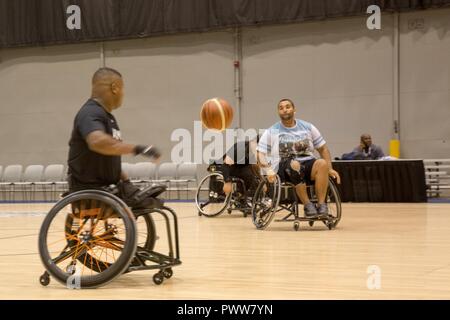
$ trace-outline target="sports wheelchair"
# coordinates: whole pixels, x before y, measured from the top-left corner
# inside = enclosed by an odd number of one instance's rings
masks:
[[[232,177],[232,191],[227,195],[223,192],[224,178],[221,172],[221,164],[211,163],[207,169],[210,173],[201,180],[197,189],[195,200],[199,216],[213,217],[221,214],[226,210],[230,214],[235,210],[241,211],[246,218],[251,212],[252,194],[252,190],[247,190],[245,183],[242,179],[236,177]],[[256,175],[254,179],[258,179]]]
[[[68,194],[58,201],[45,217],[39,233],[39,254],[46,271],[40,277],[40,285],[47,286],[50,282],[50,276],[70,288],[89,288],[98,287],[106,284],[123,273],[139,270],[145,270],[154,269],[159,271],[153,276],[153,282],[158,285],[173,275],[172,267],[181,264],[179,253],[178,224],[176,213],[170,208],[162,205],[157,207],[141,209],[130,209],[125,202],[111,192],[100,190],[85,190]],[[165,221],[169,251],[167,255],[153,251],[157,239],[156,230],[153,218],[153,214],[160,214]],[[166,190],[166,186],[150,186],[141,190],[140,193],[155,198]]]
[[[288,183],[281,183],[280,177],[277,174],[275,180],[272,184],[265,178],[260,182],[253,198],[252,209],[252,220],[257,229],[264,229],[268,227],[277,212],[286,211],[289,213],[282,218],[274,221],[287,221],[294,222],[294,228],[297,232],[300,227],[300,222],[307,222],[311,228],[315,222],[321,222],[331,230],[337,226],[341,218],[342,213],[340,196],[335,183],[330,177],[326,197],[326,201],[329,212],[327,216],[307,217],[299,215],[299,203],[301,203],[296,193],[294,184]],[[307,193],[312,203],[317,204],[317,197],[315,193],[315,189],[313,185],[307,185]]]

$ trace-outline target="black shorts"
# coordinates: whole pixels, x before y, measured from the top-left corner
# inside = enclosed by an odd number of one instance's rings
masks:
[[[293,159],[282,159],[279,164],[278,175],[280,176],[281,182],[289,182],[295,185],[301,183],[305,183],[309,185],[313,184],[311,177],[312,168],[316,160],[317,159],[311,159],[303,161],[299,160],[301,166],[304,173],[303,181],[299,179],[299,175],[294,175],[290,174],[291,169],[290,164]]]
[[[231,181],[232,178],[237,178],[243,180],[248,195],[252,195],[255,192],[258,185],[258,181],[257,177],[253,171],[251,165],[244,165],[237,164],[233,165],[223,165],[220,170],[223,174],[226,181]],[[226,172],[225,170],[226,167]]]
[[[253,172],[251,166],[249,165],[232,165],[231,168],[230,173],[231,177],[238,178],[242,180],[244,182],[247,193],[247,195],[251,195],[255,192],[258,185],[258,181],[257,178]]]

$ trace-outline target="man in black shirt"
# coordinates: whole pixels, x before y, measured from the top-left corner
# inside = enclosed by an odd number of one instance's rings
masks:
[[[122,183],[128,191],[133,188],[127,176],[121,169],[121,155],[127,154],[142,155],[149,157],[154,161],[158,160],[160,153],[155,147],[129,144],[122,142],[120,130],[116,120],[111,112],[122,105],[124,84],[121,74],[116,70],[109,68],[99,68],[92,77],[92,94],[90,99],[84,104],[75,117],[73,129],[69,143],[68,178],[70,192],[88,189],[101,189],[106,186]],[[134,192],[138,189],[134,186]]]
[[[259,170],[257,166],[256,155],[256,148],[258,140],[258,136],[252,139],[244,141],[239,141],[231,148],[227,152],[223,157],[223,164],[221,169],[225,182],[222,190],[227,194],[232,191],[232,182],[231,184],[232,176],[243,180],[248,194],[252,194],[256,189],[258,181],[256,180]]]

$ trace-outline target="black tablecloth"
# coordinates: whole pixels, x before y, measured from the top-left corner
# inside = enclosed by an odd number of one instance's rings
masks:
[[[377,161],[333,161],[333,168],[341,175],[341,183],[338,187],[343,202],[427,202],[425,178],[424,165],[422,160],[379,160]]]

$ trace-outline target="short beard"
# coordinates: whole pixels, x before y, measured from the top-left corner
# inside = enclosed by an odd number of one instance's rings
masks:
[[[288,121],[294,118],[294,115],[282,115],[281,118],[282,120],[287,121]]]

